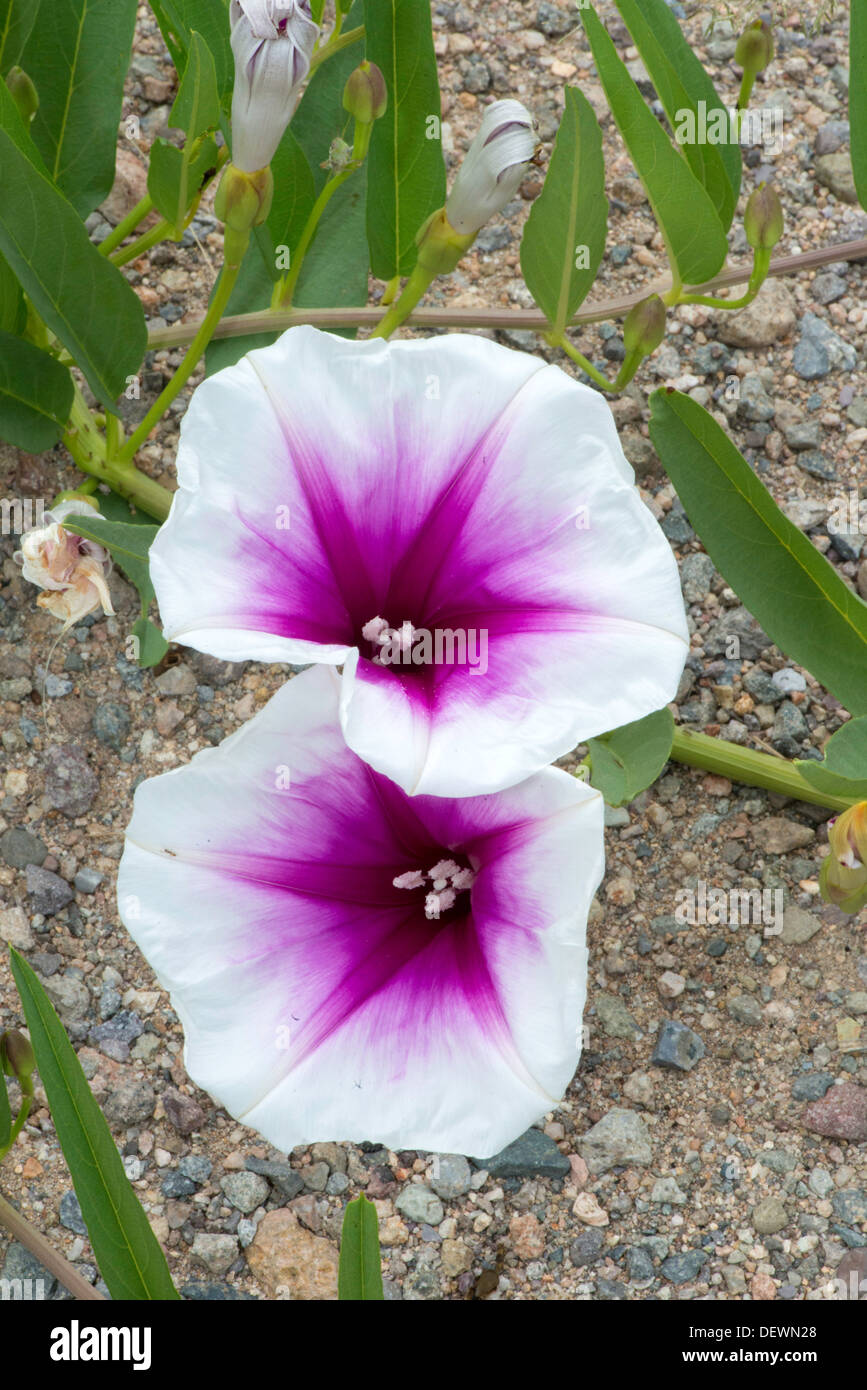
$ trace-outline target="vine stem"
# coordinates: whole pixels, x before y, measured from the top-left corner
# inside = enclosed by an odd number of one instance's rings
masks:
[[[724,776],[743,784],[753,786],[836,811],[845,811],[855,801],[822,792],[816,788],[786,759],[734,744],[718,738],[679,727],[675,729],[670,758],[674,761]]]
[[[0,1194],[0,1221],[17,1241],[28,1249],[50,1273],[54,1275],[78,1301],[105,1301],[104,1296],[86,1280],[51,1244]]]
[[[152,209],[154,205],[150,194],[146,194],[122,221],[117,224],[111,233],[101,242],[97,248],[102,255],[106,257],[122,243],[126,236],[131,235]]]
[[[334,307],[316,309],[270,310],[226,317],[213,331],[216,339],[285,329],[300,324],[310,324],[327,329],[341,327],[375,327],[382,318],[381,306]],[[536,310],[502,310],[467,308],[416,308],[406,317],[407,324],[418,328],[507,329],[550,330],[550,324],[542,313]],[[867,259],[867,239],[860,239],[799,254],[779,257],[771,261],[768,276],[785,276],[838,261]],[[632,294],[589,303],[572,318],[571,325],[599,322],[622,316],[653,291],[663,296],[671,289],[670,280],[661,280]],[[200,324],[200,320],[153,330],[149,334],[148,349],[153,350],[182,346],[193,338]],[[749,282],[751,267],[729,268],[704,284],[689,289],[710,290]]]

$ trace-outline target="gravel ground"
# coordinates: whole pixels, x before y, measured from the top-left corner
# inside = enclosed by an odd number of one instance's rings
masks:
[[[503,1154],[486,1161],[330,1143],[279,1155],[221,1111],[185,1078],[180,1023],[117,918],[113,887],[134,785],[216,743],[252,715],[288,675],[285,666],[230,665],[178,649],[159,673],[140,671],[127,660],[127,635],[136,615],[133,592],[119,575],[112,579],[117,618],[87,618],[61,643],[45,676],[54,630],[10,559],[17,539],[4,536],[0,608],[3,793],[0,805],[0,936],[26,953],[64,1019],[177,1281],[189,1298],[334,1298],[337,1242],[345,1200],[363,1189],[379,1206],[387,1296],[394,1299],[823,1299],[833,1276],[867,1278],[867,912],[848,919],[817,897],[828,813],[674,765],[628,808],[608,813],[608,875],[590,917],[591,976],[585,1053],[566,1100]],[[766,287],[757,307],[728,318],[696,306],[676,311],[667,343],[614,406],[626,451],[680,561],[693,643],[675,710],[682,723],[790,756],[814,756],[848,714],[767,642],[701,550],[647,439],[648,395],[661,381],[688,391],[719,415],[778,501],[862,596],[867,597],[865,536],[828,531],[835,501],[862,482],[866,421],[864,265],[841,263]],[[535,113],[547,156],[557,123],[564,80],[579,83],[602,119],[613,209],[600,293],[638,289],[665,269],[648,204],[617,138],[571,7],[478,1],[433,6],[443,93],[443,136],[451,164],[476,127],[480,106],[494,96],[518,95]],[[772,172],[786,208],[781,254],[867,235],[847,174],[845,13],[812,35],[788,26],[758,100],[785,113],[780,150],[747,149],[745,190]],[[94,1282],[98,1275],[42,1092],[3,1173],[3,1191]],[[154,324],[199,312],[219,262],[220,238],[213,215],[203,210],[181,246],[163,245],[126,271]],[[534,169],[504,218],[486,228],[456,274],[433,289],[430,304],[529,306],[518,263],[519,229],[543,176]],[[174,92],[161,38],[144,8],[125,110],[140,117],[142,149],[163,129]],[[35,459],[1,447],[3,494],[48,498],[76,477],[61,449]],[[691,8],[688,30],[723,92],[735,101],[734,41],[724,26],[701,38],[712,7]],[[117,188],[90,228],[97,239],[141,196],[145,170],[136,144],[123,142]],[[169,486],[184,392],[142,457],[144,466]],[[765,922],[733,922],[729,895],[702,913],[702,888],[767,893]],[[619,355],[617,331],[605,325],[577,340],[612,375]],[[179,355],[149,355],[141,400],[124,406],[138,419]],[[0,1027],[21,1023],[6,963],[0,963]],[[0,1245],[5,1275],[39,1273],[22,1247]],[[501,340],[539,351],[535,337],[510,331]],[[633,63],[625,31],[614,23],[612,36]]]

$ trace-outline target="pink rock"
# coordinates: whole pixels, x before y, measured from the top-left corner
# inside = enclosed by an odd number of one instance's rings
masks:
[[[802,1116],[805,1128],[824,1136],[858,1142],[867,1141],[867,1088],[852,1082],[845,1082],[831,1087],[824,1097],[807,1105]]]
[[[758,1273],[753,1276],[750,1285],[750,1291],[753,1299],[759,1301],[773,1301],[776,1297],[776,1285],[773,1279],[766,1274]]]

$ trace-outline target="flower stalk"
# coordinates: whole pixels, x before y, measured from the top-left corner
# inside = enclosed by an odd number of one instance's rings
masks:
[[[805,802],[843,812],[853,803],[848,799],[819,791],[786,759],[741,746],[701,733],[679,727],[675,731],[670,757],[675,761],[723,776],[743,784],[757,787]]]

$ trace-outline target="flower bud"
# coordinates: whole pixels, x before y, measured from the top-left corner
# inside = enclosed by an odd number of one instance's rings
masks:
[[[36,1067],[36,1061],[31,1042],[19,1031],[14,1029],[3,1033],[1,1038],[3,1069],[8,1075],[13,1075],[21,1082],[27,1081]]]
[[[39,107],[39,97],[35,86],[31,78],[18,66],[13,66],[6,77],[6,85],[26,126],[32,120]]]
[[[665,333],[666,317],[666,308],[659,295],[653,294],[633,306],[624,320],[623,335],[624,346],[627,353],[639,352],[644,357],[655,351],[662,341]]]
[[[744,215],[744,230],[750,246],[755,249],[770,250],[778,243],[783,233],[784,223],[782,207],[775,189],[770,185],[763,183],[750,195]]]
[[[246,232],[264,222],[269,212],[273,195],[273,176],[269,166],[249,174],[230,163],[226,166],[215,197],[214,207],[216,215],[231,231]]]
[[[232,106],[232,161],[236,168],[252,174],[269,165],[294,110],[298,87],[308,72],[319,29],[311,18],[308,0],[230,0],[231,44],[235,58],[235,77]]]
[[[433,276],[451,272],[475,240],[475,232],[465,235],[456,232],[447,215],[446,208],[442,208],[433,214],[423,225],[416,237],[418,248],[418,265]]]
[[[21,548],[12,558],[22,566],[23,577],[44,591],[37,600],[38,605],[64,621],[63,631],[100,606],[106,615],[114,615],[106,580],[111,570],[111,558],[104,547],[65,529],[61,523],[67,516],[77,515],[88,516],[99,515],[94,504],[80,496],[63,502],[43,514],[42,525],[25,533],[21,539]]]
[[[758,19],[746,28],[737,43],[735,54],[735,62],[746,72],[757,74],[764,70],[772,60],[774,53],[773,31],[767,21]]]
[[[344,88],[343,97],[343,106],[358,123],[370,124],[383,115],[387,107],[387,90],[383,74],[376,64],[364,60],[350,75]]]
[[[838,905],[845,913],[857,913],[867,902],[867,800],[853,806],[829,823],[828,830],[830,853],[822,862],[819,882],[824,899]]]
[[[522,103],[509,99],[494,102],[485,110],[480,128],[456,176],[445,206],[446,214],[453,230],[460,235],[475,235],[488,220],[503,209],[516,193],[535,150],[532,118]]]

